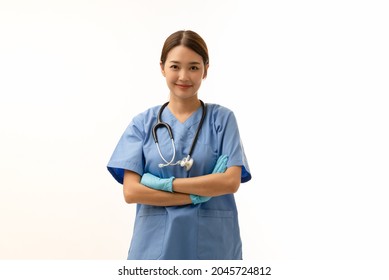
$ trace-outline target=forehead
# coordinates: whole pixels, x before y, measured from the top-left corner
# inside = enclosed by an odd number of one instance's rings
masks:
[[[182,45],[180,45],[171,49],[168,54],[166,59],[168,63],[174,61],[174,62],[187,63],[196,62],[201,63],[202,61],[202,57],[197,53],[191,49]]]

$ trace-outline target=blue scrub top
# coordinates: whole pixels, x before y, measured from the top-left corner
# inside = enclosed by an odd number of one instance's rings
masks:
[[[204,203],[195,205],[173,206],[165,207],[137,204],[136,218],[128,259],[184,259],[242,259],[242,245],[240,235],[237,210],[233,193],[215,197]],[[194,162],[192,168],[188,171],[179,165],[158,168],[158,164],[164,163],[160,157],[152,135],[152,128],[157,121],[158,112],[161,106],[151,108],[134,117],[120,139],[107,166],[110,173],[119,183],[123,183],[124,170],[130,170],[141,175],[148,172],[162,178],[167,178],[173,176],[177,178],[201,176],[211,173],[220,155],[228,155],[227,167],[236,166],[242,166],[241,183],[247,182],[252,178],[241,140],[236,119],[232,111],[225,107],[215,104],[207,104],[207,112],[192,155]],[[183,123],[177,120],[167,106],[162,113],[162,121],[167,122],[172,128],[176,149],[175,162],[187,156],[203,112],[201,107],[195,112]],[[173,154],[173,148],[167,130],[160,127],[157,131],[161,153],[169,162]]]

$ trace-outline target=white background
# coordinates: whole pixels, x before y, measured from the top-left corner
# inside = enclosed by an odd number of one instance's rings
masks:
[[[222,104],[235,112],[253,177],[251,181],[242,185],[236,196],[239,212],[245,259],[310,260],[338,259],[355,260],[389,259],[388,193],[389,143],[388,122],[389,118],[388,85],[389,69],[388,10],[383,1],[271,1],[225,0],[215,1],[195,0],[89,1],[85,0],[45,1],[0,0],[0,259],[125,259],[131,237],[135,206],[124,204],[121,187],[106,170],[106,165],[120,136],[133,116],[147,108],[165,102],[168,97],[168,90],[159,70],[159,58],[162,45],[167,36],[180,29],[190,29],[199,33],[208,43],[211,67],[198,95],[205,101]]]

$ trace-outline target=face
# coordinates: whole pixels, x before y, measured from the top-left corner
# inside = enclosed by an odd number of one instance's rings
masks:
[[[202,81],[205,77],[205,71],[208,67],[208,65],[205,66],[201,56],[192,50],[184,46],[180,45],[171,49],[167,56],[165,65],[161,65],[162,73],[166,79],[167,84],[170,90],[171,97],[186,99],[196,96],[199,88],[200,88]]]

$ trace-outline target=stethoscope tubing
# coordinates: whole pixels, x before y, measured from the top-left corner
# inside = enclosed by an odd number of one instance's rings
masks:
[[[165,102],[161,107],[158,113],[157,118],[157,122],[152,128],[152,133],[154,141],[157,147],[158,152],[161,158],[165,163],[158,166],[162,167],[170,165],[177,165],[182,161],[178,161],[174,163],[176,152],[173,134],[171,127],[168,123],[162,121],[162,115],[163,111],[170,102]],[[165,127],[167,130],[172,143],[173,151],[173,155],[170,161],[168,161],[164,158],[162,154],[159,146],[157,132],[157,128]],[[188,155],[184,158],[188,162],[191,158],[191,156],[198,138],[200,131],[206,115],[206,105],[201,99],[200,101],[202,108],[202,116],[201,118],[190,148]]]

